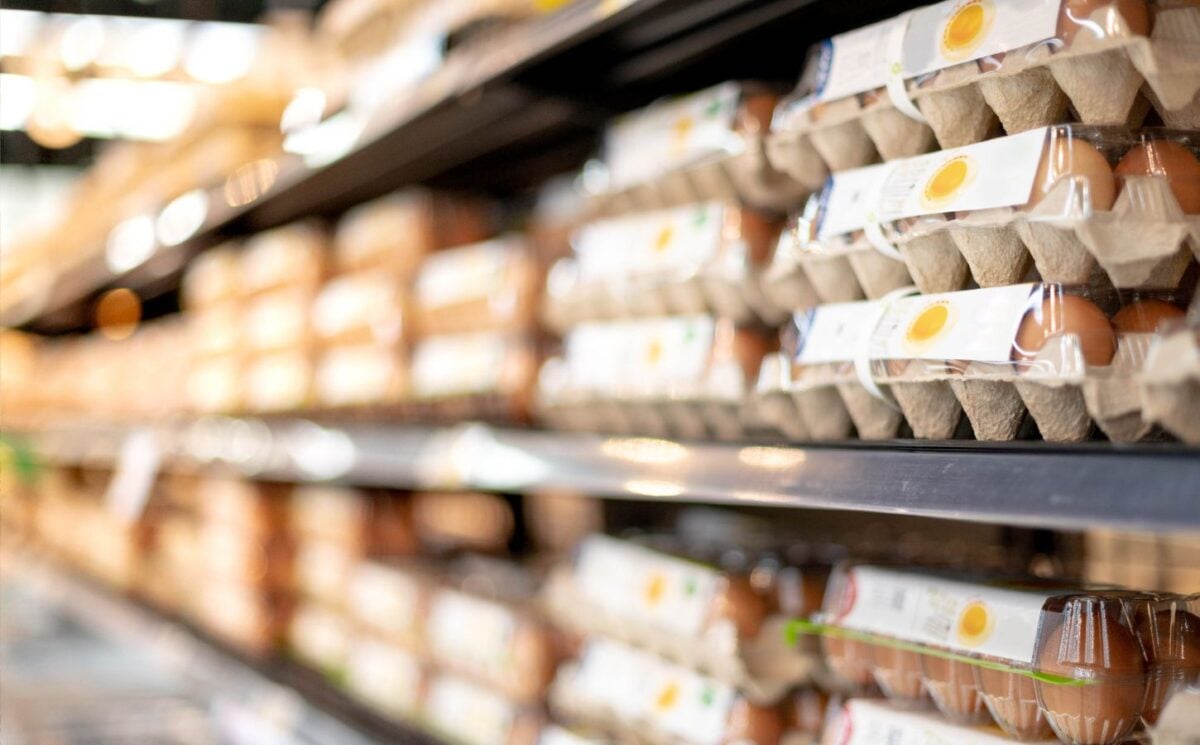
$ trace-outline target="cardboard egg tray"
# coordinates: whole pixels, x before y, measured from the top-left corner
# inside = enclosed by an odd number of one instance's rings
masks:
[[[898,110],[886,95],[853,96],[819,104],[815,111],[787,117],[786,128],[774,133],[767,149],[775,169],[794,175],[816,169],[814,157],[834,172],[875,162],[913,156],[938,148],[951,148],[982,141],[999,133],[1001,125],[1010,134],[1061,122],[1073,111],[1082,123],[1139,126],[1152,105],[1168,127],[1200,128],[1200,6],[1155,8],[1154,29],[1149,37],[1135,36],[1118,16],[1115,35],[1101,39],[1081,33],[1068,49],[1054,39],[1008,52],[999,68],[983,73],[975,61],[960,63],[906,84],[908,93],[927,123],[917,121]]]
[[[1189,444],[1200,444],[1200,330],[1195,326],[1180,328],[1163,335],[1151,346],[1146,362],[1137,376],[1136,381],[1145,418],[1158,424]]]
[[[781,246],[763,278],[763,289],[768,301],[781,310],[792,311],[824,303],[834,303],[881,298],[897,289],[914,284],[907,265],[877,250],[862,235],[810,247],[794,246],[785,251]]]
[[[926,220],[918,227],[897,229],[895,242],[916,285],[925,293],[947,292],[966,288],[972,280],[982,288],[1018,283],[1030,275],[1031,264],[1043,281],[1084,286],[1101,270],[1117,288],[1176,288],[1196,256],[1200,256],[1200,216],[1183,214],[1165,179],[1154,177],[1128,178],[1111,211],[1069,217],[1083,187],[1077,178],[1064,178],[1030,211],[1004,208],[978,211],[958,220]]]
[[[753,702],[766,705],[774,704],[787,690],[810,679],[820,666],[815,640],[800,646],[788,644],[785,628],[788,620],[779,615],[766,619],[755,639],[727,638],[719,628],[695,637],[660,630],[629,617],[611,613],[591,602],[575,585],[569,570],[558,570],[548,580],[543,597],[549,615],[558,625],[580,634],[606,636],[645,650],[734,686]]]
[[[973,726],[994,722],[1015,740],[1042,741],[1054,737],[1070,745],[1113,745],[1139,739],[1142,732],[1158,723],[1172,699],[1200,672],[1194,611],[1200,596],[1085,589],[1036,581],[1007,584],[993,580],[856,565],[843,571],[836,587],[852,589],[848,598],[826,596],[826,609],[839,609],[824,615],[819,633],[845,640],[840,653],[852,645],[865,656],[872,675],[889,698],[906,705],[927,694],[941,714],[954,723]],[[998,615],[1009,625],[1006,642],[997,645],[988,626]],[[902,607],[880,608],[892,598],[902,598]],[[981,641],[970,637],[982,628]],[[1063,639],[1069,633],[1080,640]]]
[[[765,138],[759,135],[743,135],[746,147],[739,152],[715,154],[696,163],[672,170],[651,180],[591,195],[586,212],[591,219],[628,213],[673,207],[691,203],[715,200],[737,202],[754,207],[782,212],[792,208],[823,183],[824,173],[802,182],[772,166],[766,156]]]

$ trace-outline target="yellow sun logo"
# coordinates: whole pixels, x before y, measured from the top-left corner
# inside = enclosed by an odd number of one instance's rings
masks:
[[[656,365],[662,360],[664,349],[661,340],[655,339],[650,342],[646,349],[645,356],[647,364]]]
[[[948,302],[943,300],[933,303],[920,312],[910,323],[905,333],[905,345],[910,352],[917,352],[925,348],[949,329],[953,324],[953,317],[952,310]]]
[[[666,591],[666,580],[663,575],[654,573],[647,582],[643,594],[647,605],[652,606],[658,605],[662,600]]]
[[[994,617],[987,605],[983,601],[975,600],[967,604],[960,613],[956,625],[957,638],[965,646],[977,646],[985,642],[991,636],[995,623]]]
[[[654,246],[654,251],[660,253],[666,250],[670,245],[674,237],[674,230],[672,226],[664,226],[658,233],[655,239]]]
[[[694,122],[691,116],[683,116],[676,120],[672,129],[673,133],[673,145],[676,150],[682,150],[687,146],[689,138],[694,127]]]
[[[655,699],[655,709],[660,713],[668,711],[675,707],[679,700],[680,694],[680,687],[677,682],[671,681],[662,688]]]
[[[938,167],[926,182],[922,194],[922,205],[929,209],[936,210],[946,205],[974,182],[977,170],[976,162],[970,156],[963,154],[951,158]]]
[[[995,17],[995,12],[992,0],[966,0],[957,6],[950,15],[942,29],[941,40],[941,51],[944,57],[951,61],[960,61],[968,59],[971,54],[980,44],[990,30]]]

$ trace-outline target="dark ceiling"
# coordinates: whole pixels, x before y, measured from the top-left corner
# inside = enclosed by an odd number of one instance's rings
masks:
[[[15,9],[59,13],[82,13],[106,15],[118,15],[157,18],[176,18],[207,21],[255,22],[267,11],[281,9],[317,10],[326,0],[6,0],[3,4],[6,9]]]

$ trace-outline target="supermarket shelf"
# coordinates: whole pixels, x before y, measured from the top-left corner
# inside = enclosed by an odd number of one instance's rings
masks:
[[[292,482],[337,482],[366,487],[421,488],[469,488],[505,492],[566,489],[600,497],[859,511],[914,515],[1010,525],[1073,530],[1095,527],[1166,531],[1200,529],[1200,451],[1170,444],[1131,446],[1098,443],[1070,446],[1036,443],[989,444],[972,442],[811,445],[689,443],[657,439],[497,428],[478,424],[441,428],[362,423],[320,424],[305,420],[267,421],[248,419],[209,418],[152,431],[166,460],[194,468],[224,467],[251,478]],[[36,452],[49,462],[106,465],[116,463],[131,438],[130,429],[98,426],[44,431],[30,439]]]
[[[50,334],[87,328],[87,301],[99,290],[116,284],[137,288],[145,298],[175,289],[180,270],[195,254],[224,240],[313,215],[336,215],[351,206],[414,183],[508,194],[527,190],[546,177],[578,166],[595,149],[603,123],[613,114],[639,107],[658,97],[731,79],[752,78],[791,84],[798,76],[806,45],[822,37],[917,6],[916,0],[863,0],[853,3],[819,0],[577,0],[555,14],[513,29],[454,58],[431,82],[375,118],[349,152],[330,163],[310,169],[295,158],[281,162],[274,183],[252,201],[230,207],[219,189],[213,192],[207,221],[184,245],[161,249],[139,267],[114,273],[101,250],[80,264],[62,269],[50,286],[29,292],[30,301],[0,306],[0,326],[20,326]]]
[[[407,745],[438,745],[438,739],[381,719],[352,703],[314,676],[306,676],[292,664],[250,661],[203,637],[195,631],[105,587],[76,576],[46,556],[30,550],[7,550],[4,555],[5,583],[54,612],[63,615],[92,634],[115,645],[112,655],[123,649],[146,658],[146,663],[160,669],[160,678],[192,698],[207,699],[208,711],[222,734],[220,742],[272,742],[284,745],[381,745],[386,742]],[[103,696],[98,694],[96,703],[102,705]],[[75,686],[82,692],[82,678]]]

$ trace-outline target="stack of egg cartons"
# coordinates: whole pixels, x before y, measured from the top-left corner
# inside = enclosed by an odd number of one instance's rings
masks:
[[[296,656],[334,680],[341,681],[345,677],[354,630],[348,614],[349,588],[359,566],[368,556],[412,554],[415,546],[410,524],[407,501],[402,495],[391,493],[369,493],[344,488],[317,486],[295,487],[290,498],[288,525],[296,547],[293,588],[297,597],[297,605],[288,629],[289,647]]]
[[[591,217],[572,237],[573,254],[555,265],[549,274],[544,312],[548,322],[564,335],[562,355],[546,363],[540,376],[538,405],[541,415],[555,426],[698,437],[739,438],[749,424],[743,404],[771,342],[763,324],[783,317],[767,303],[762,281],[783,222],[746,204],[775,208],[794,206],[807,190],[768,166],[762,142],[776,97],[751,86],[728,83],[660,103],[620,119],[608,131],[605,144],[606,185],[587,199]]]
[[[1200,214],[1200,136],[1193,130],[1140,125],[1197,126],[1194,99],[1200,86],[1200,37],[1195,39],[1200,7],[1170,2],[1080,3],[1038,0],[989,4],[945,2],[834,38],[818,46],[796,95],[778,108],[767,152],[779,169],[800,173],[820,163],[833,172],[825,187],[794,219],[769,271],[765,292],[776,307],[795,313],[780,354],[764,366],[758,401],[778,429],[801,439],[917,437],[1007,440],[1037,433],[1046,440],[1075,442],[1101,432],[1111,440],[1139,440],[1159,433],[1142,406],[1137,377],[1162,332],[1181,322],[1195,285],[1196,214]]]

